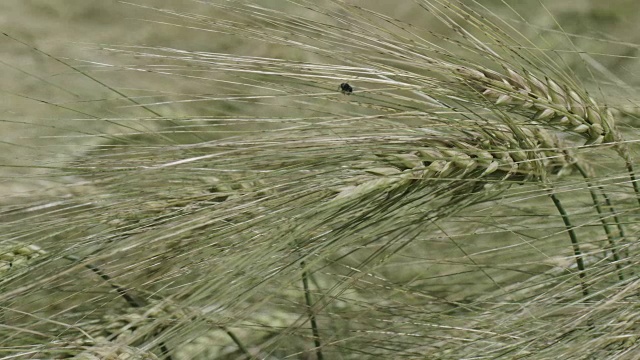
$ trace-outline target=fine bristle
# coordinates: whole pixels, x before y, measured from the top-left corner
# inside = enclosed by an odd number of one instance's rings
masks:
[[[165,359],[169,360],[242,359],[594,359],[633,360],[639,356],[640,186],[636,173],[638,151],[637,42],[631,36],[640,13],[594,2],[464,2],[449,0],[381,1],[300,0],[75,2],[11,0],[4,10],[2,79],[3,87],[0,169],[0,359]]]

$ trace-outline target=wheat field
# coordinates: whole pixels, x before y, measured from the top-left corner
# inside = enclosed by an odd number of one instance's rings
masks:
[[[633,1],[536,2],[420,0],[402,2],[342,0],[77,1],[7,1],[0,17],[2,28],[0,154],[0,359],[640,359],[640,263],[639,102],[639,14]]]

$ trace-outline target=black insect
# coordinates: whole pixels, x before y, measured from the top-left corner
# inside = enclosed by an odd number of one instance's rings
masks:
[[[348,95],[352,94],[353,90],[353,87],[349,85],[349,84],[345,82],[340,84],[339,88],[342,93]]]

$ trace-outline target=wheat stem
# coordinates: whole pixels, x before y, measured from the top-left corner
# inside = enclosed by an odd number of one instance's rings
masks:
[[[111,281],[111,277],[103,272],[100,268],[88,262],[83,264],[86,268],[92,271],[105,281],[108,284],[128,303],[130,307],[135,308],[143,307],[144,305],[140,302],[127,293],[127,289]],[[64,258],[71,261],[78,263],[82,261],[81,259],[76,256],[70,255],[65,255]]]
[[[579,244],[579,242],[572,224],[567,213],[562,205],[560,200],[553,191],[549,190],[548,192],[556,208],[560,214],[565,225],[565,227],[570,238],[576,263],[579,271],[578,273],[581,281],[582,293],[585,297],[589,295],[589,291],[587,286],[585,282],[586,278],[586,271],[583,260],[582,255]]]
[[[612,254],[612,260],[618,274],[618,279],[623,282],[624,276],[622,270],[614,236],[607,221],[597,196],[594,190],[594,186],[591,182],[589,176],[584,168],[580,163],[576,163],[576,167],[584,179],[590,194],[591,198],[603,227],[609,243],[609,249]],[[607,199],[606,194],[602,188],[600,188],[601,194]],[[618,227],[622,225],[618,223]]]
[[[313,302],[311,296],[308,279],[309,275],[304,261],[301,261],[300,265],[303,270],[302,273],[302,281],[304,293],[305,301],[309,317],[315,347],[316,355],[318,360],[323,360],[323,355],[321,341],[315,313],[313,306]]]

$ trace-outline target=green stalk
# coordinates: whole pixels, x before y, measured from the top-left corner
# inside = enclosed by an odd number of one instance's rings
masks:
[[[575,259],[579,272],[579,276],[581,280],[582,293],[585,297],[589,295],[588,288],[585,281],[586,277],[586,271],[583,260],[577,237],[572,224],[567,213],[566,212],[559,199],[552,191],[549,191],[549,195],[561,216],[565,225],[566,229],[571,241]]]
[[[576,164],[576,167],[583,177],[586,183],[593,202],[604,230],[607,237],[611,253],[612,253],[612,260],[615,265],[619,280],[623,282],[624,277],[620,263],[620,258],[616,246],[615,239],[598,200],[597,195],[593,190],[594,186],[589,180],[588,174],[580,164]],[[601,194],[608,202],[608,197],[602,188],[600,187]],[[621,225],[616,215],[614,219],[620,230]]]
[[[317,323],[314,311],[312,306],[312,302],[308,278],[309,276],[307,271],[305,268],[305,262],[301,261],[300,265],[303,270],[302,275],[302,281],[304,290],[306,306],[307,306],[309,317],[311,325],[314,343],[316,350],[316,355],[318,360],[323,360],[323,356],[320,337]]]

